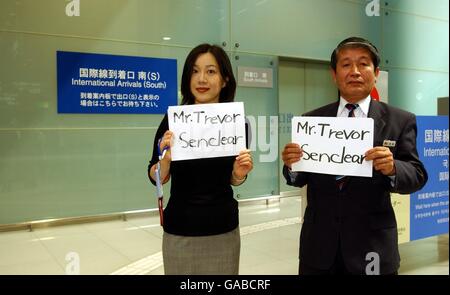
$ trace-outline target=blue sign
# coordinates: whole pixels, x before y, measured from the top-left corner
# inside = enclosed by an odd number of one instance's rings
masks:
[[[57,51],[57,83],[58,113],[105,113],[162,114],[167,112],[168,106],[177,104],[177,68],[176,59],[169,59],[125,56]]]
[[[417,116],[417,123],[418,130],[417,141],[417,146],[419,157],[425,166],[428,174],[428,181],[423,189],[411,195],[410,210],[410,240],[415,240],[449,232],[449,148],[449,127],[448,116]]]

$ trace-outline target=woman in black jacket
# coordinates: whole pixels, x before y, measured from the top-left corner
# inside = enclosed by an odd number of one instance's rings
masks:
[[[168,149],[160,163],[160,179],[163,184],[172,178],[170,199],[164,211],[163,257],[165,274],[238,274],[239,267],[240,241],[237,201],[233,197],[232,185],[242,185],[253,166],[250,150],[244,150],[237,156],[188,160],[171,162],[170,146],[173,134],[168,127],[168,119],[166,114],[155,135],[153,155],[148,168],[148,175],[154,185],[156,179],[155,170],[158,160],[158,141],[160,150]],[[181,85],[182,105],[210,103],[233,102],[236,88],[236,83],[229,58],[221,47],[208,44],[201,44],[193,49],[187,57],[183,70]]]

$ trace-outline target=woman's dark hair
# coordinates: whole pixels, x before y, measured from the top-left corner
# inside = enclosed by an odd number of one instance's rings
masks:
[[[369,41],[363,38],[357,37],[350,37],[340,42],[333,52],[331,56],[331,68],[336,72],[337,58],[338,54],[341,49],[346,48],[363,48],[367,49],[370,53],[373,64],[376,71],[380,63],[380,55],[377,48]]]
[[[222,88],[219,97],[219,102],[233,102],[236,88],[236,81],[232,69],[230,61],[225,51],[220,46],[208,44],[201,44],[194,48],[188,55],[185,62],[182,75],[181,82],[182,105],[191,104],[195,104],[195,98],[192,93],[190,88],[190,84],[194,66],[198,56],[209,52],[214,56],[218,64],[221,75],[226,83],[225,87]]]

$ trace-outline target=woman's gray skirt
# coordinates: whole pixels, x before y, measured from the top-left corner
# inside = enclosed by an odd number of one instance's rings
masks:
[[[240,235],[239,226],[237,228],[229,232],[223,234],[207,236],[183,236],[175,235],[164,232],[162,250],[163,254],[164,270],[166,275],[237,275],[239,271],[240,243]]]

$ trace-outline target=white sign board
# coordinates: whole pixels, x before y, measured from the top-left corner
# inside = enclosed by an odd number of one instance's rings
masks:
[[[299,144],[303,151],[303,156],[300,161],[292,164],[292,170],[337,175],[355,176],[372,177],[372,161],[366,161],[364,153],[373,147],[373,138],[374,124],[373,119],[369,118],[313,117],[293,117],[292,122],[292,142]]]
[[[169,128],[174,134],[174,139],[171,151],[172,161],[230,156],[238,155],[240,151],[246,149],[245,119],[244,106],[243,102],[237,102],[233,103],[200,104],[179,106],[169,106],[168,111]]]

